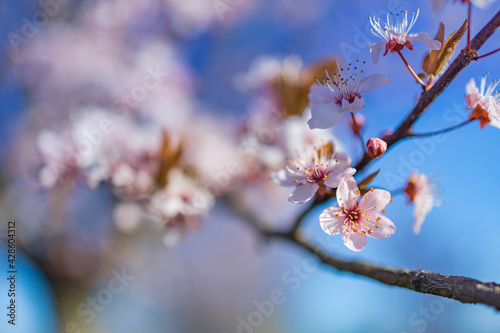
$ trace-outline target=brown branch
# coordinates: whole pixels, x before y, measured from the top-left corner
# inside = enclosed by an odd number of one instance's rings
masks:
[[[492,282],[486,283],[471,278],[459,276],[447,276],[428,271],[403,269],[387,266],[381,266],[359,261],[347,261],[329,255],[315,246],[303,240],[298,233],[284,232],[279,232],[268,229],[252,212],[241,209],[233,197],[226,202],[230,208],[244,218],[253,229],[261,236],[265,238],[279,238],[284,239],[296,245],[306,251],[314,255],[325,264],[340,271],[349,272],[358,275],[364,276],[390,286],[396,286],[426,294],[430,294],[456,300],[463,303],[482,304],[494,307],[498,311],[500,311],[500,284]]]
[[[388,137],[386,141],[389,148],[397,142],[406,138],[411,134],[411,128],[413,125],[423,113],[432,103],[449,85],[455,78],[474,58],[473,56],[460,53],[430,90],[422,93],[416,105],[407,117],[403,121],[393,134]],[[473,39],[470,44],[472,49],[479,50],[487,40],[500,26],[500,10],[496,14]],[[371,161],[370,157],[365,155],[357,164],[355,167],[358,171],[362,169]]]

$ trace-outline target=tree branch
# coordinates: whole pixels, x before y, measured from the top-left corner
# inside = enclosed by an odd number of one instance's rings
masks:
[[[387,142],[388,148],[399,141],[406,138],[410,135],[412,126],[424,112],[432,103],[449,85],[462,70],[470,64],[474,57],[464,53],[460,53],[430,90],[422,93],[417,104],[392,135],[385,140]],[[500,27],[500,10],[483,28],[474,38],[471,42],[471,48],[478,51],[486,41]],[[355,169],[360,170],[366,166],[372,159],[366,155],[356,164]]]
[[[459,276],[447,276],[428,271],[403,269],[387,266],[381,266],[359,261],[347,261],[329,255],[315,246],[303,240],[297,232],[279,232],[268,229],[252,212],[243,210],[233,197],[225,201],[230,208],[244,218],[253,229],[262,237],[284,239],[296,245],[306,251],[314,255],[325,264],[340,271],[349,272],[358,275],[364,276],[390,286],[396,286],[426,294],[430,294],[456,300],[463,303],[482,304],[491,306],[500,312],[500,284],[492,282],[486,283],[471,278]]]

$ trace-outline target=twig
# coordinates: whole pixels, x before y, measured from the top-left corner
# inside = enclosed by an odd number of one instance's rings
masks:
[[[492,282],[486,283],[471,278],[459,276],[447,276],[424,270],[413,270],[396,268],[388,266],[381,266],[359,261],[349,261],[333,257],[311,244],[302,239],[298,233],[279,232],[268,229],[251,211],[243,211],[237,203],[232,200],[227,204],[230,208],[244,218],[260,236],[267,238],[279,238],[284,239],[296,245],[306,251],[314,255],[325,264],[338,270],[364,276],[390,286],[396,286],[426,294],[430,294],[457,300],[463,303],[482,304],[491,306],[500,312],[500,284]]]
[[[441,134],[454,130],[463,126],[471,122],[473,120],[472,119],[463,122],[454,126],[444,129],[432,132],[424,133],[415,133],[411,132],[408,136],[413,137],[424,137],[436,135]]]
[[[397,52],[406,66],[408,70],[409,70],[411,74],[422,87],[425,90],[426,85],[424,83],[421,78],[417,75],[409,64],[404,57],[401,52],[402,51],[397,51]]]
[[[450,65],[445,72],[437,81],[430,90],[422,92],[417,104],[392,135],[389,136],[386,141],[389,148],[396,143],[406,138],[410,135],[412,126],[424,112],[432,103],[448,86],[463,69],[475,58],[461,52]],[[495,15],[474,38],[471,42],[471,48],[478,51],[486,41],[500,26],[500,10]],[[359,170],[363,169],[372,159],[365,155],[357,164],[355,168]]]

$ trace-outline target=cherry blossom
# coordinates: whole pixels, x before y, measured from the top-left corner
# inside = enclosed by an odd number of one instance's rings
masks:
[[[363,79],[363,70],[357,65],[351,70],[349,66],[346,72],[341,68],[337,64],[339,73],[335,73],[333,80],[325,69],[327,79],[323,78],[323,84],[318,79],[318,84],[312,86],[309,95],[309,100],[312,116],[308,123],[311,129],[318,128],[325,129],[335,126],[342,118],[346,111],[353,113],[358,111],[364,107],[364,99],[361,95],[367,92],[378,89],[391,82],[383,74],[371,74]]]
[[[334,188],[338,186],[342,175],[349,167],[351,162],[349,158],[342,153],[337,153],[332,149],[332,145],[329,144],[320,149],[309,149],[304,157],[298,157],[290,162],[292,163],[272,175],[272,180],[283,186],[296,186],[295,190],[290,196],[288,200],[294,203],[304,203],[311,199],[318,190],[324,195],[326,189],[325,185],[329,187]]]
[[[440,201],[437,196],[437,189],[436,185],[430,182],[430,178],[424,174],[420,174],[416,171],[411,174],[408,180],[404,193],[408,195],[409,203],[414,203],[414,215],[415,221],[413,227],[413,232],[416,234],[420,233],[421,227],[427,214],[431,211],[432,207],[436,206],[436,207],[440,206]]]
[[[385,49],[384,57],[389,51],[392,53],[399,52],[406,46],[408,49],[413,50],[413,42],[418,41],[426,45],[432,50],[439,50],[441,46],[440,42],[431,38],[428,33],[423,32],[410,34],[410,30],[414,25],[419,15],[419,9],[417,12],[412,14],[411,20],[409,20],[407,11],[401,11],[401,18],[396,14],[396,22],[394,22],[391,14],[387,13],[387,20],[381,27],[380,20],[374,17],[376,16],[370,17],[370,22],[373,28],[371,30],[374,35],[383,39],[383,40],[375,44],[370,45],[370,51],[373,63],[377,64],[379,60],[381,52]]]
[[[461,3],[470,3],[475,6],[482,9],[486,8],[488,6],[496,0],[460,0]],[[431,5],[431,9],[433,13],[437,13],[443,6],[447,0],[432,0],[430,1]],[[455,0],[454,0],[453,3],[457,1]]]
[[[466,94],[465,98],[467,103],[467,108],[471,108],[473,109],[469,117],[470,120],[475,119],[480,120],[480,127],[483,128],[489,124],[500,129],[500,93],[495,91],[495,89],[500,81],[493,81],[486,89],[487,74],[481,79],[480,90],[476,85],[475,80],[471,79],[466,86]]]
[[[366,236],[379,239],[386,238],[394,234],[396,228],[393,222],[386,217],[380,214],[380,212],[385,213],[385,207],[391,200],[391,195],[388,191],[377,189],[370,189],[366,194],[362,195],[353,176],[356,170],[350,167],[343,176],[337,189],[336,195],[338,206],[325,208],[319,219],[321,227],[325,232],[331,235],[336,235],[342,232],[342,238],[345,245],[350,249],[354,251],[360,251],[366,246],[367,240]]]

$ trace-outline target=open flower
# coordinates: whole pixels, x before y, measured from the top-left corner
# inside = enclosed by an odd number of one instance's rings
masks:
[[[333,149],[331,144],[328,144],[319,150],[315,148],[307,151],[305,157],[298,157],[290,162],[292,163],[271,176],[273,181],[283,186],[296,186],[295,190],[290,196],[288,200],[294,203],[304,203],[311,199],[319,189],[323,195],[327,187],[336,188],[339,184],[342,175],[349,167],[351,162],[349,158],[342,153],[336,153]]]
[[[419,233],[426,216],[434,206],[440,206],[440,200],[438,200],[436,192],[437,189],[435,184],[431,183],[428,176],[419,173],[415,171],[411,175],[408,180],[406,188],[405,187],[404,192],[408,197],[410,203],[414,203],[414,215],[415,221],[413,227],[413,231],[415,234]]]
[[[384,57],[390,50],[392,53],[399,52],[406,46],[408,49],[413,50],[413,42],[418,41],[426,45],[432,50],[438,50],[442,47],[440,42],[431,38],[428,33],[416,33],[410,34],[410,31],[417,19],[419,14],[419,9],[417,12],[412,14],[411,20],[408,19],[407,11],[401,11],[401,18],[396,14],[396,22],[393,22],[392,15],[388,13],[387,16],[387,21],[381,27],[380,20],[374,17],[376,16],[370,17],[370,22],[373,28],[371,30],[374,35],[383,39],[382,41],[372,45],[370,45],[370,51],[373,63],[377,64],[379,60],[381,51],[385,49]]]
[[[363,70],[356,65],[351,72],[351,68],[349,66],[345,74],[341,67],[334,75],[333,81],[327,71],[325,70],[327,78],[323,78],[323,82],[312,86],[309,95],[309,100],[312,116],[308,123],[311,129],[318,128],[325,129],[335,126],[342,118],[346,111],[353,113],[358,111],[364,107],[364,98],[360,95],[379,88],[391,82],[383,74],[372,74],[363,79]]]
[[[475,83],[474,79],[471,79],[466,86],[466,94],[465,98],[467,103],[467,108],[471,108],[473,109],[469,117],[470,120],[477,119],[480,121],[480,127],[483,128],[489,124],[500,129],[500,93],[494,91],[500,81],[492,82],[486,89],[486,82],[487,76],[485,75],[481,80],[480,91]]]
[[[473,5],[479,8],[483,9],[490,5],[495,0],[460,0],[461,3],[469,3],[469,2]],[[442,7],[447,0],[431,0],[431,9],[433,13],[437,13]],[[456,3],[456,0],[452,1]]]
[[[388,237],[395,233],[396,228],[393,222],[386,217],[380,214],[380,212],[385,213],[385,207],[391,200],[391,195],[388,191],[377,189],[371,189],[362,197],[354,178],[352,177],[357,170],[349,168],[344,175],[337,189],[336,195],[338,206],[326,208],[320,216],[320,225],[325,232],[331,235],[342,233],[342,238],[345,245],[350,249],[354,251],[359,251],[363,249],[367,242],[366,236],[379,239]]]

